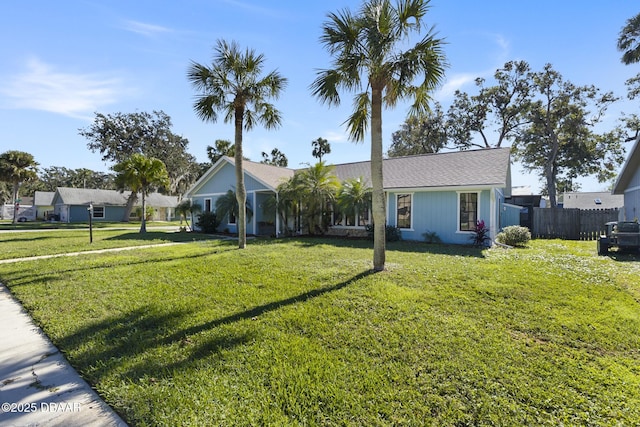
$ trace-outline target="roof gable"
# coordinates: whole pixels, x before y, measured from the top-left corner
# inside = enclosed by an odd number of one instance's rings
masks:
[[[276,191],[277,186],[294,175],[295,170],[246,160],[243,160],[243,172],[273,191]],[[222,169],[224,165],[228,164],[235,167],[235,160],[227,156],[223,156],[200,177],[196,183],[185,193],[185,197],[190,197],[206,184],[218,172]]]
[[[35,190],[34,197],[34,205],[39,206],[52,206],[53,204],[53,200],[55,193],[56,192],[36,191]]]

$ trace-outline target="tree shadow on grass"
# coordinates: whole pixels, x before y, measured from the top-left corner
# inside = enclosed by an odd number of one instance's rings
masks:
[[[183,255],[176,256],[176,255],[159,256],[152,259],[145,258],[135,259],[131,257],[122,259],[118,261],[114,261],[112,252],[108,252],[103,255],[109,259],[103,264],[97,263],[97,259],[100,255],[89,254],[80,256],[92,255],[92,261],[87,265],[82,262],[71,262],[76,258],[72,257],[68,258],[70,262],[64,264],[64,268],[43,270],[24,268],[19,266],[16,270],[3,275],[2,279],[9,288],[17,288],[21,286],[25,286],[54,283],[59,280],[68,273],[106,269],[126,266],[131,267],[137,265],[149,265],[158,262],[165,262],[177,260],[185,260],[203,258],[219,254],[221,252],[217,250],[212,251],[199,254]],[[124,254],[135,255],[130,250]]]
[[[386,250],[395,252],[418,253],[458,256],[485,258],[484,251],[488,248],[467,245],[436,243],[429,243],[417,241],[402,240],[404,241],[390,242],[386,242]],[[351,239],[340,237],[308,237],[284,238],[302,247],[313,247],[321,245],[329,245],[340,248],[361,249],[373,249],[373,241],[366,239]],[[276,243],[283,240],[280,239],[276,240],[265,240],[261,242],[263,244]]]
[[[176,310],[161,304],[147,305],[123,314],[109,317],[82,327],[73,333],[54,341],[63,352],[68,354],[73,366],[84,374],[85,378],[94,385],[114,372],[135,381],[144,377],[161,377],[174,371],[192,367],[195,362],[204,358],[218,357],[221,352],[255,340],[255,333],[247,329],[227,328],[223,326],[254,318],[290,305],[306,301],[344,288],[374,273],[367,270],[339,283],[315,289],[284,299],[270,302],[239,312],[184,328],[196,314],[191,310]],[[171,353],[171,357],[156,357],[157,354]],[[197,335],[204,332],[209,334]]]
[[[214,236],[200,233],[184,233],[160,231],[148,231],[145,233],[131,232],[120,234],[103,239],[104,240],[134,240],[138,241],[143,240],[152,242],[158,240],[170,242],[187,242],[209,240],[221,240]]]

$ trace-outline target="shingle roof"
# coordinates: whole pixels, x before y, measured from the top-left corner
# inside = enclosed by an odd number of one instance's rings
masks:
[[[472,150],[391,158],[383,160],[384,189],[489,186],[510,187],[510,148],[492,149]],[[303,169],[294,170],[245,160],[243,164],[245,172],[274,190],[282,183]],[[334,171],[339,180],[362,177],[371,184],[370,161],[334,165]],[[187,192],[187,197],[214,174],[225,161],[235,166],[234,159],[224,156],[201,177]]]
[[[484,149],[390,158],[383,161],[384,189],[402,188],[485,186],[494,186],[507,187],[509,179],[510,148],[500,148],[498,149]],[[335,165],[335,173],[340,180],[363,177],[370,182],[370,161]]]
[[[613,195],[609,192],[571,192],[563,194],[563,207],[566,208],[591,209],[600,209],[621,208],[624,204],[624,195]]]
[[[130,192],[121,193],[115,190],[89,189],[85,189],[62,187],[57,187],[58,202],[67,205],[85,205],[91,202],[95,205],[112,206],[125,206]],[[157,193],[151,193],[146,197],[146,201],[149,206],[156,207],[174,207],[178,204],[176,196],[168,196]]]
[[[270,165],[245,160],[243,163],[244,170],[255,178],[261,181],[273,189],[277,188],[278,185],[290,178],[294,175],[295,171],[291,169]],[[231,164],[235,166],[234,158],[227,158]]]

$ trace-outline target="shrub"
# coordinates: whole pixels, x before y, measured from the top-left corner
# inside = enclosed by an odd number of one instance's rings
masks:
[[[401,232],[400,228],[390,225],[385,226],[385,238],[387,242],[399,241],[402,239]],[[364,227],[368,233],[369,238],[373,241],[374,230],[374,226],[371,224],[369,224]]]
[[[511,246],[524,246],[530,241],[531,237],[531,233],[527,227],[517,226],[507,226],[496,236],[496,240],[500,243]]]
[[[202,232],[210,234],[215,233],[218,226],[219,225],[219,221],[217,217],[215,212],[204,212],[198,215],[198,220],[195,225],[198,226]]]

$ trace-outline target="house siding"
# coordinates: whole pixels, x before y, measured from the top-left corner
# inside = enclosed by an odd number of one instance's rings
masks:
[[[225,162],[215,174],[215,178],[208,181],[191,196],[192,201],[201,205],[204,210],[205,203],[205,199],[211,199],[211,210],[215,212],[215,206],[217,199],[227,193],[230,189],[235,191],[236,185],[235,166]],[[263,210],[264,204],[269,195],[264,191],[270,191],[266,186],[257,180],[250,176],[245,171],[245,186],[247,193],[247,199],[254,215],[248,220],[246,230],[247,234],[257,234],[260,222],[273,221],[273,219],[267,219],[264,214]],[[218,228],[218,231],[225,231],[225,229],[232,233],[237,233],[237,224],[229,224],[227,218],[224,218]]]
[[[113,206],[104,206],[104,218],[97,218],[93,217],[92,221],[98,222],[103,221],[114,222],[118,222],[122,220],[125,211],[125,207]],[[87,206],[83,205],[73,205],[68,207],[68,217],[65,222],[88,222],[89,218],[88,213]]]
[[[460,244],[466,244],[470,243],[471,232],[458,232],[458,191],[414,191],[412,199],[412,229],[401,229],[402,239],[420,241],[424,240],[424,232],[435,231],[443,243]],[[484,219],[487,224],[491,224],[491,190],[484,190],[468,189],[461,192],[479,192],[479,210],[478,219]],[[410,194],[410,191],[390,191],[387,223],[397,227],[396,205],[397,206],[397,194]]]
[[[624,220],[632,221],[640,217],[640,168],[634,172],[633,177],[624,192]]]

